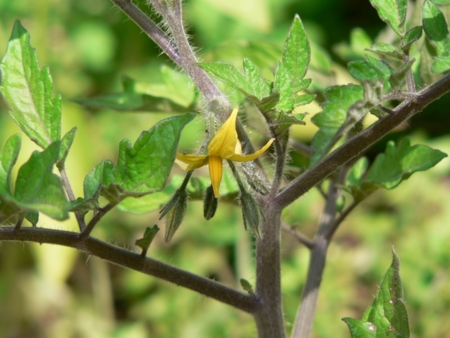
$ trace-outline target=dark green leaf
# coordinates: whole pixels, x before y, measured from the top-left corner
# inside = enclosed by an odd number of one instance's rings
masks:
[[[43,148],[47,147],[54,141],[60,141],[61,125],[61,99],[59,95],[54,96],[52,80],[48,68],[40,69],[35,51],[30,44],[30,37],[28,33],[17,20],[7,47],[6,53],[0,64],[0,70],[2,78],[0,84],[0,90],[11,110],[9,113],[16,122],[29,138]]]
[[[406,51],[410,51],[409,50],[412,44],[413,43],[421,38],[422,34],[422,26],[417,26],[410,29],[406,32],[404,37],[402,38],[401,45],[402,50]]]
[[[378,155],[374,163],[370,169],[365,180],[367,182],[376,184],[387,189],[391,189],[396,187],[404,180],[408,179],[415,172],[427,170],[435,165],[448,155],[425,146],[421,145],[410,146],[410,139],[404,139],[396,148],[394,142],[390,141],[387,146],[385,153]]]
[[[424,3],[422,8],[423,12],[423,28],[427,36],[436,49],[438,56],[442,56],[449,55],[450,45],[450,41],[447,36],[448,34],[448,29],[446,21],[444,16],[441,10],[432,2],[427,0]]]
[[[16,182],[14,197],[14,202],[22,208],[21,209],[41,212],[55,219],[60,220],[66,219],[68,215],[69,204],[66,199],[65,193],[62,187],[62,183],[60,178],[52,173],[53,166],[57,163],[60,153],[60,141],[53,143],[46,149],[42,152],[35,151],[30,158],[19,170]]]
[[[320,129],[314,136],[312,143],[313,154],[311,158],[311,166],[315,165],[324,155],[324,152],[332,138],[346,120],[347,115],[347,111],[355,102],[363,99],[363,87],[355,85],[349,85],[345,86],[339,86],[331,87],[325,91],[325,96],[326,100],[323,105],[323,112],[320,113],[314,116],[312,120]]]
[[[404,29],[404,24],[406,16],[407,6],[407,0],[370,0],[371,4],[377,11],[380,18],[385,22],[399,35],[403,35]]]

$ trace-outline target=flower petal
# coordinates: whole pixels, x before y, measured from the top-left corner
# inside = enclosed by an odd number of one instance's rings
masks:
[[[219,193],[222,176],[223,166],[223,159],[217,156],[209,156],[209,162],[208,160],[210,174],[211,184],[213,188],[214,196],[219,199]]]
[[[229,159],[233,161],[241,162],[245,162],[253,160],[262,155],[270,146],[273,143],[274,139],[272,139],[268,141],[264,147],[252,154],[245,155],[235,154],[232,156],[227,159]]]
[[[188,165],[185,170],[193,170],[201,167],[207,164],[207,159],[208,155],[202,155],[182,154],[177,152],[176,157],[178,160]]]
[[[218,156],[226,159],[235,154],[236,143],[238,142],[237,134],[236,129],[236,121],[238,110],[238,108],[235,108],[228,119],[226,120],[224,124],[220,127],[215,136],[211,141],[208,147],[208,155],[214,156]]]

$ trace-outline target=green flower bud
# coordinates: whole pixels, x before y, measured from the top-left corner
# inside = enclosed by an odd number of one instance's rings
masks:
[[[204,199],[203,211],[205,219],[208,220],[214,217],[218,204],[218,199],[214,196],[214,192],[212,186],[210,185],[206,190],[205,194]]]
[[[245,230],[249,226],[252,231],[257,238],[261,238],[260,231],[260,210],[258,205],[256,201],[251,194],[241,189],[240,202],[242,210]]]
[[[177,190],[171,200],[167,204],[161,211],[160,220],[166,214],[166,224],[165,241],[169,242],[179,227],[183,219],[186,212],[187,207],[188,197],[186,190]]]

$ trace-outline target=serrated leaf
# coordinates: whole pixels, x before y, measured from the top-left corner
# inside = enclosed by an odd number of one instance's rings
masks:
[[[401,41],[401,46],[402,50],[406,51],[410,51],[409,50],[412,44],[413,43],[421,38],[423,29],[422,30],[422,26],[417,26],[408,30],[405,34]]]
[[[295,107],[296,107],[309,104],[310,103],[315,99],[316,95],[314,94],[307,94],[303,95],[297,95],[295,98]]]
[[[252,89],[252,93],[258,98],[264,98],[270,94],[270,85],[268,81],[261,77],[261,75],[256,65],[248,58],[244,58],[243,65],[245,76],[249,84]]]
[[[343,318],[342,320],[347,324],[351,334],[351,338],[377,338],[377,330],[373,323],[368,322],[364,322],[356,319],[350,318]]]
[[[434,166],[448,155],[438,150],[435,150],[423,145],[418,145],[410,146],[410,139],[404,139],[396,147],[393,141],[388,142],[385,153],[378,155],[374,163],[370,169],[364,181],[377,184],[387,189],[392,189],[399,185],[402,181],[407,179],[414,173],[420,171],[424,171]]]
[[[284,63],[280,62],[276,70],[274,84],[274,91],[279,92],[279,101],[276,106],[277,110],[286,112],[290,112],[293,108],[293,104],[292,95],[293,94],[291,76],[288,71]]]
[[[363,87],[355,85],[348,85],[346,86],[337,86],[328,88],[325,92],[325,96],[326,100],[323,105],[323,111],[313,117],[312,121],[321,129],[314,135],[312,142],[313,154],[311,158],[311,167],[315,165],[325,154],[323,153],[334,135],[345,121],[347,116],[347,110],[356,102],[364,98]]]
[[[449,56],[439,57],[437,57],[433,59],[432,68],[432,72],[438,74],[445,72],[450,70],[450,54]]]
[[[53,166],[58,162],[60,151],[60,142],[58,141],[53,143],[42,152],[34,151],[30,158],[19,170],[16,182],[13,202],[25,210],[41,212],[55,219],[60,220],[68,218],[68,210],[70,206],[66,199],[61,180],[58,176],[52,173]]]
[[[404,24],[406,16],[407,6],[407,0],[370,0],[371,4],[377,11],[380,18],[385,22],[399,35],[403,35],[404,29]]]
[[[293,22],[284,45],[282,57],[282,62],[286,70],[290,74],[291,84],[292,82],[291,88],[297,88],[307,71],[310,60],[311,50],[305,30],[299,16],[295,15]]]
[[[57,161],[57,166],[59,169],[64,168],[65,164],[65,161],[67,157],[74,140],[74,139],[77,129],[78,128],[74,127],[68,132],[64,135],[61,141],[60,153],[58,163]]]
[[[422,17],[423,29],[428,38],[433,45],[436,49],[438,56],[442,56],[449,55],[450,41],[448,37],[448,29],[446,21],[444,16],[441,10],[432,2],[428,0],[424,2],[422,9],[423,12]]]
[[[382,56],[390,56],[399,59],[403,59],[404,55],[403,51],[399,48],[390,44],[384,43],[376,43],[366,50],[370,51]]]
[[[244,75],[239,72],[234,66],[228,64],[218,63],[208,63],[202,62],[197,64],[210,74],[214,76],[225,83],[231,87],[240,91],[245,95],[252,95],[256,96],[251,86],[248,82]]]
[[[392,250],[393,256],[393,260],[391,265],[387,271],[384,277],[374,301],[371,306],[364,314],[362,320],[366,322],[371,322],[377,329],[377,337],[386,337],[390,335],[394,337],[402,337],[406,338],[410,335],[407,312],[404,300],[403,287],[399,271],[400,267],[398,258],[394,250]]]
[[[2,78],[0,84],[0,89],[10,109],[9,114],[26,134],[29,138],[43,148],[47,147],[54,141],[60,140],[61,126],[61,99],[59,95],[54,96],[52,80],[48,68],[40,69],[35,50],[31,47],[29,34],[18,20],[16,21],[12,34],[7,47],[6,53],[0,64],[0,70]]]

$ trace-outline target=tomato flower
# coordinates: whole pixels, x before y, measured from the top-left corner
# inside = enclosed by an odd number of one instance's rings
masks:
[[[235,108],[228,119],[225,122],[219,129],[214,137],[208,145],[208,151],[206,155],[181,154],[177,153],[176,158],[187,165],[186,170],[193,170],[208,164],[209,168],[211,183],[213,188],[214,196],[218,199],[220,184],[222,179],[223,163],[223,159],[239,162],[247,162],[255,159],[264,153],[270,146],[273,143],[274,139],[269,140],[264,147],[252,154],[244,155],[242,153],[241,145],[238,139],[236,129],[236,121],[238,110],[238,108]]]

